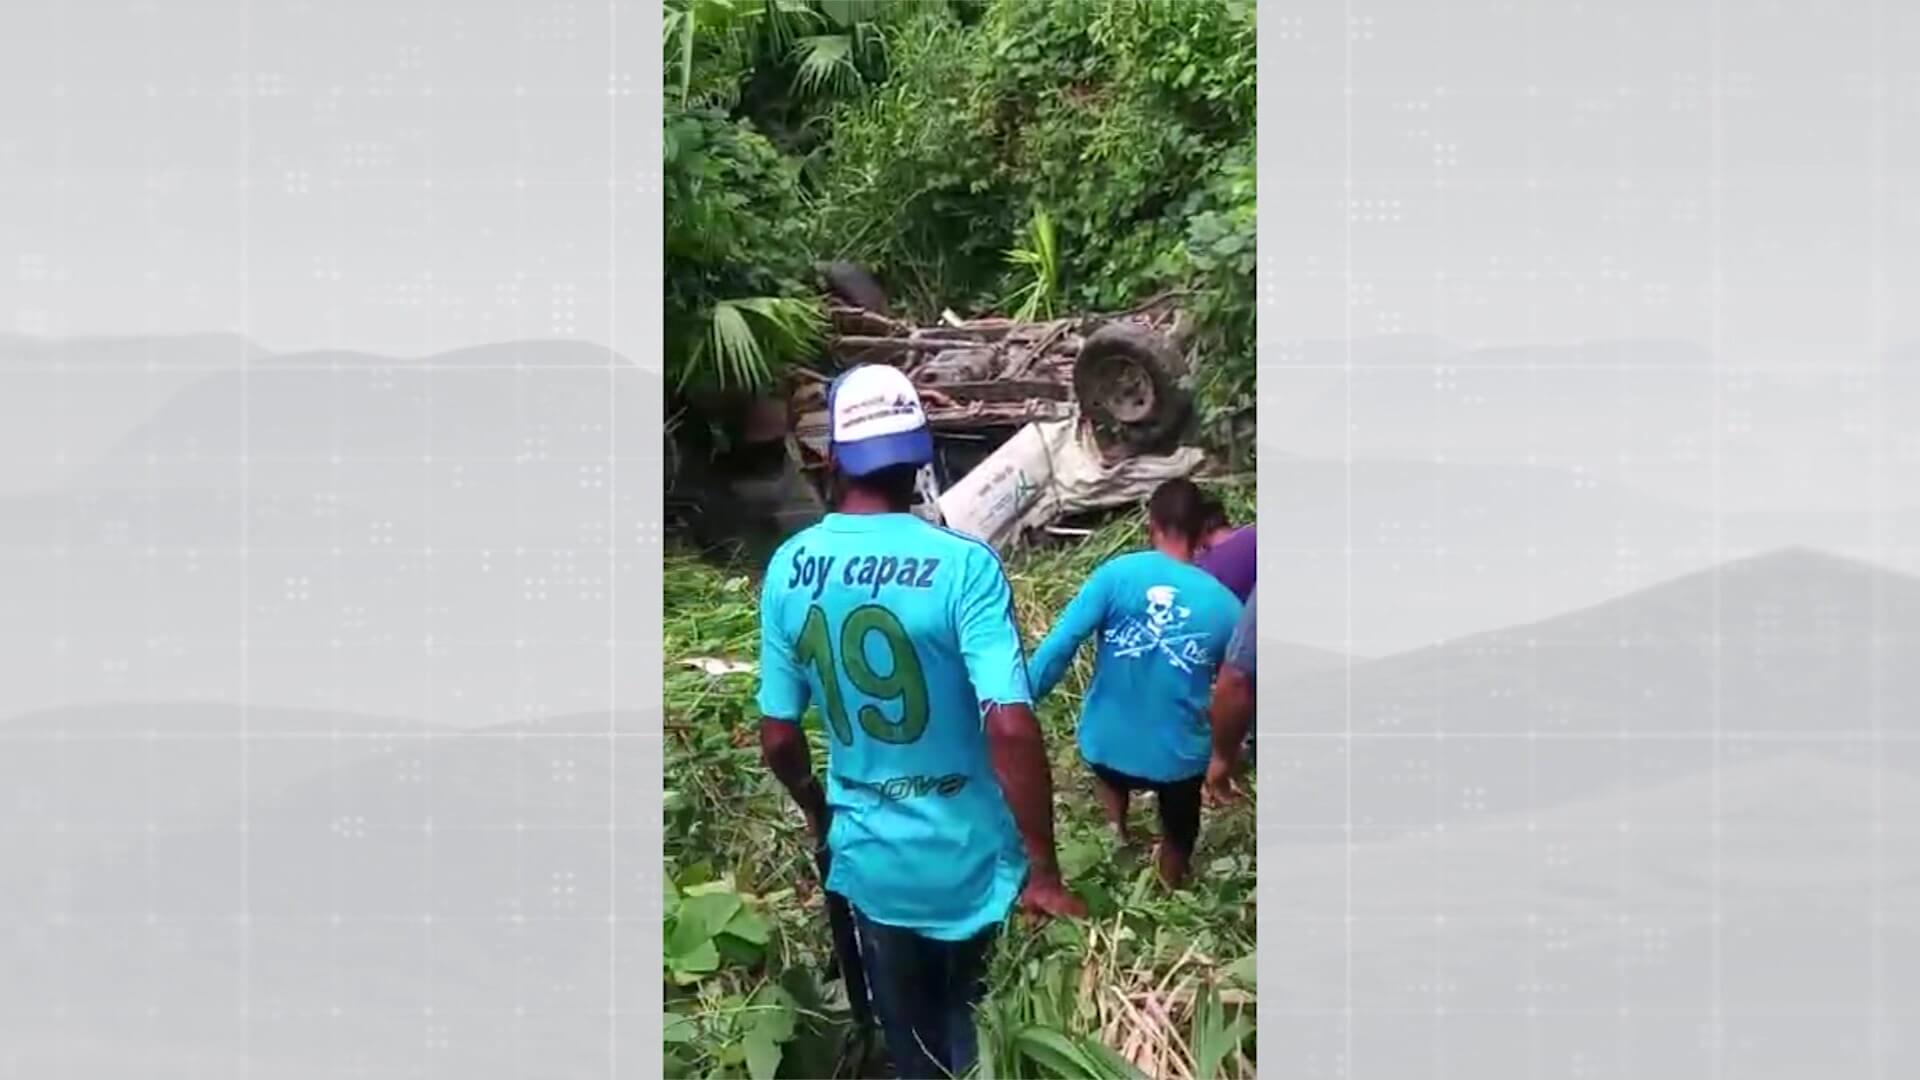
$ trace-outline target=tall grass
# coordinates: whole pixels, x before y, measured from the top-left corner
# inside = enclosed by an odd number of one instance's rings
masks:
[[[1061,291],[1061,263],[1052,220],[1044,209],[1036,209],[1028,225],[1022,245],[1008,250],[1005,255],[1009,267],[1023,275],[1025,281],[1008,300],[1013,309],[1012,318],[1022,321],[1052,319]]]

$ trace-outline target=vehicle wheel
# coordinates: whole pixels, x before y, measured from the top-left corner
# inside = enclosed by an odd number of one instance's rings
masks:
[[[1165,448],[1169,440],[1177,437],[1189,411],[1190,402],[1178,381],[1185,370],[1184,361],[1159,333],[1131,324],[1109,323],[1088,336],[1074,364],[1074,391],[1080,407],[1098,429],[1137,451],[1152,452]]]
[[[817,264],[816,268],[830,293],[845,302],[877,314],[887,314],[889,307],[888,297],[877,279],[863,267],[849,262],[839,261]]]

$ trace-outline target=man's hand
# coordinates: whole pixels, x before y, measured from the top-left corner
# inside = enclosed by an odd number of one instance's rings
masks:
[[[830,829],[830,819],[826,821],[815,821],[810,819],[807,823],[809,840],[817,857],[829,852],[828,837]]]
[[[1216,753],[1211,757],[1207,770],[1203,793],[1212,805],[1223,805],[1232,801],[1240,795],[1233,779],[1238,771],[1238,761],[1226,758]]]
[[[1088,910],[1085,903],[1068,890],[1058,875],[1031,875],[1020,897],[1020,907],[1032,916],[1041,917],[1085,918]]]
[[[817,779],[810,777],[807,792],[798,799],[809,831],[817,843],[825,845],[831,825],[832,812],[824,793]]]
[[[831,822],[831,811],[823,788],[811,768],[810,752],[801,730],[796,723],[763,718],[760,729],[763,760],[786,789],[801,812],[817,845],[824,845]]]
[[[1252,681],[1244,671],[1230,662],[1223,664],[1214,687],[1210,708],[1210,719],[1212,752],[1203,789],[1203,798],[1215,805],[1235,798],[1233,779],[1239,769],[1247,731],[1253,716],[1255,702]]]

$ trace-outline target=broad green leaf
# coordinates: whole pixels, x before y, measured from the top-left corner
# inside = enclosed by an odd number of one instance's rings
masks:
[[[689,950],[671,955],[670,962],[677,982],[682,985],[697,981],[699,977],[710,974],[718,969],[720,959],[718,951],[712,940],[706,940]]]
[[[1084,936],[1083,930],[1074,924],[1063,920],[1052,920],[1043,928],[1042,935],[1048,942],[1058,948],[1069,949],[1079,944]]]
[[[742,967],[751,967],[760,962],[765,954],[765,946],[752,943],[727,933],[723,932],[711,940],[723,962]]]
[[[1068,1037],[1056,1031],[1038,1027],[1029,1027],[1020,1031],[1014,1039],[1017,1050],[1062,1077],[1092,1077],[1097,1075],[1091,1062]]]
[[[743,1044],[749,1073],[753,1080],[774,1080],[781,1059],[781,1049],[777,1042],[763,1032],[755,1030],[747,1035]]]
[[[750,1005],[754,1013],[753,1030],[766,1035],[776,1042],[782,1043],[793,1037],[797,1016],[795,1004],[791,997],[776,984],[766,984],[755,994]]]
[[[975,1067],[969,1075],[976,1078],[997,1078],[1000,1074],[998,1067],[998,1054],[996,1041],[990,1037],[981,1038],[978,1048],[978,1057]]]
[[[683,899],[675,925],[667,938],[666,949],[669,955],[678,956],[687,955],[702,947],[712,950],[712,940],[742,907],[738,895],[729,893],[688,895]]]
[[[1226,976],[1250,989],[1256,988],[1258,954],[1250,953],[1228,967],[1225,972]]]
[[[1190,1044],[1197,1077],[1210,1080],[1218,1076],[1222,1065],[1234,1055],[1250,1028],[1246,1020],[1237,1016],[1229,1021],[1215,989],[1210,985],[1204,987],[1196,997]]]
[[[697,1027],[689,1017],[668,1011],[664,1016],[662,1036],[664,1042],[671,1044],[692,1042],[698,1035]]]
[[[1126,907],[1137,908],[1146,900],[1158,882],[1157,871],[1150,867],[1144,867],[1134,876]]]
[[[723,932],[753,944],[763,946],[768,943],[769,931],[766,922],[750,908],[742,906],[725,925]]]
[[[1052,1028],[1031,1026],[1022,1030],[1016,1038],[1019,1051],[1062,1077],[1091,1080],[1106,1080],[1113,1077],[1128,1077],[1128,1072],[1116,1073],[1105,1059],[1087,1051],[1093,1041],[1072,1038]]]
[[[1109,1046],[1094,1039],[1085,1039],[1082,1046],[1089,1056],[1105,1068],[1110,1076],[1127,1080],[1144,1080],[1144,1074]]]

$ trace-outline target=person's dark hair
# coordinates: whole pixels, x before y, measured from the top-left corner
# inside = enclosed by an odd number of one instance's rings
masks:
[[[1182,537],[1191,542],[1196,542],[1203,535],[1202,524],[1208,500],[1200,488],[1191,481],[1183,478],[1177,478],[1165,482],[1154,492],[1148,503],[1149,522],[1164,533]]]
[[[884,498],[888,505],[902,511],[912,508],[920,466],[911,463],[886,467],[858,477],[843,472],[838,474],[843,489],[853,488],[865,491]]]
[[[1231,528],[1231,524],[1223,504],[1217,497],[1210,495],[1203,495],[1203,504],[1199,519],[1200,523],[1198,534],[1202,539],[1220,530]]]

